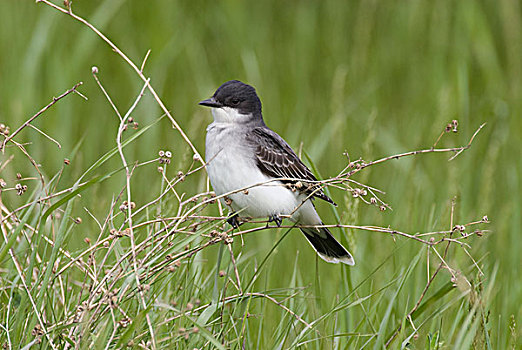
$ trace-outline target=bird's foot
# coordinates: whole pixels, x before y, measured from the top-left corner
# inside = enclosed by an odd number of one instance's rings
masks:
[[[227,219],[227,223],[229,223],[232,227],[238,229],[240,225],[241,224],[239,219],[238,214],[234,213]]]
[[[268,217],[268,220],[267,227],[270,222],[275,222],[275,224],[279,227],[280,227],[282,223],[282,219],[279,215],[275,214]]]

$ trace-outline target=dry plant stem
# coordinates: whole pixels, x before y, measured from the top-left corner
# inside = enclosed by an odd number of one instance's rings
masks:
[[[6,137],[0,146],[0,149],[5,150],[5,145],[15,136],[23,129],[29,125],[33,121],[51,107],[57,102],[61,99],[74,92],[75,92],[78,87],[84,83],[80,82],[76,84],[71,88],[58,97],[54,97],[52,101],[47,105],[30,118],[10,135]]]
[[[25,276],[23,275],[23,271],[17,259],[16,258],[12,249],[10,248],[8,252],[15,267],[18,275],[22,283],[29,300],[37,318],[39,324],[42,330],[50,345],[53,349],[57,349],[52,340],[49,334],[45,323],[34,301],[29,288],[28,287],[25,282]],[[8,240],[7,236],[7,232],[3,223],[1,228],[4,239],[6,243]]]
[[[59,149],[61,149],[61,144],[56,140],[35,126],[31,124],[26,125],[39,133],[48,139],[52,142],[56,144]]]
[[[74,187],[71,187],[56,193],[48,195],[45,197],[37,199],[15,209],[10,212],[7,216],[3,217],[0,219],[0,223],[5,221],[9,219],[10,217],[15,215],[18,212],[24,209],[29,207],[35,203],[42,203],[48,200],[59,196],[66,193],[74,191]],[[78,185],[78,187],[84,186],[87,182],[83,182]]]
[[[433,281],[444,265],[446,265],[451,274],[455,277],[449,266],[448,266],[445,261],[452,241],[447,241],[444,251],[442,258],[441,256],[441,261],[438,266],[434,273],[432,274],[425,287],[413,308],[408,312],[407,317],[413,323],[411,319],[412,314],[418,309]],[[399,324],[396,330],[393,334],[388,340],[385,345],[387,349],[402,329],[402,324]],[[450,216],[450,228],[453,227],[454,222],[454,218],[455,198],[452,201]],[[438,254],[435,248],[433,246],[433,250]]]
[[[97,84],[102,91],[109,103],[119,118],[120,122],[122,121],[122,117],[118,109],[113,102],[110,96],[105,89],[101,83],[97,75],[97,73],[93,72],[92,73],[94,78]]]
[[[33,166],[37,172],[39,176],[41,184],[42,184],[42,189],[44,189],[45,191],[45,181],[44,177],[39,168],[38,164],[27,151],[23,145],[11,139],[11,143],[12,143],[21,150],[28,159]],[[47,189],[46,192],[48,195],[47,191]]]
[[[93,31],[115,51],[125,62],[131,66],[141,79],[145,82],[147,87],[160,107],[168,117],[174,127],[180,134],[184,140],[188,145],[201,163],[204,164],[203,158],[202,158],[197,150],[183,130],[176,121],[157,94],[153,87],[149,84],[148,80],[143,73],[141,69],[137,67],[135,63],[110,40],[92,24],[83,18],[74,14],[70,8],[68,10],[60,7],[47,0],[36,0],[37,4],[41,2],[61,12],[70,16],[85,25]]]
[[[229,251],[234,270],[235,275],[237,282],[237,288],[239,293],[242,294],[243,294],[243,290],[242,290],[240,278],[239,273],[237,266],[236,261],[231,244],[227,244],[227,247]]]
[[[9,163],[14,159],[14,155],[10,155],[7,160],[6,160],[2,163],[0,162],[1,166],[0,164],[0,172],[2,172]]]
[[[408,312],[407,317],[409,319],[411,319],[411,315],[418,309],[433,281],[442,268],[446,264],[442,260],[435,271],[431,276],[416,303],[414,307]],[[402,324],[399,324],[396,330],[393,334],[388,340],[385,345],[387,349],[400,332],[402,328]],[[445,248],[444,257],[446,257],[451,242],[448,242]]]
[[[278,301],[274,298],[266,294],[257,292],[248,292],[246,293],[242,293],[226,297],[221,300],[221,303],[225,304],[226,302],[231,301],[237,299],[248,297],[258,297],[265,298],[272,302],[276,305],[280,307],[287,312],[298,321],[308,328],[313,329],[312,325],[307,322],[303,319],[296,313]],[[160,326],[171,322],[184,316],[187,312],[183,311],[177,315],[167,319],[159,323]],[[209,307],[210,303],[201,306],[190,311],[193,313],[201,311]]]
[[[421,150],[407,152],[390,156],[385,157],[377,160],[366,163],[359,164],[358,168],[350,171],[346,176],[349,177],[363,169],[367,167],[385,162],[392,159],[397,159],[405,157],[419,154],[430,153],[435,153],[456,152],[449,160],[450,161],[454,159],[464,151],[470,148],[473,141],[477,135],[486,124],[487,123],[483,123],[474,133],[466,146],[457,147],[453,148],[433,148]]]
[[[125,116],[121,119],[116,141],[119,154],[126,172],[126,179],[127,203],[128,223],[130,232],[130,236],[132,255],[132,263],[135,274],[135,280],[138,288],[143,309],[146,309],[147,307],[139,279],[137,262],[136,247],[132,222],[132,210],[131,183],[130,183],[132,171],[130,169],[123,153],[122,140],[122,135],[127,121],[129,117],[134,110],[141,99],[147,86],[149,85],[149,79],[147,79],[144,85],[134,103],[127,112]],[[149,313],[146,313],[146,319],[148,324],[152,342],[152,348],[156,349],[156,342],[153,328]]]

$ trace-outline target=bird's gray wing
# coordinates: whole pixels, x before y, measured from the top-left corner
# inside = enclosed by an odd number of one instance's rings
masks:
[[[332,204],[337,205],[318,186],[313,183],[318,180],[299,158],[288,144],[278,134],[266,127],[257,127],[246,133],[246,139],[254,149],[257,163],[258,166],[262,172],[271,177],[280,178],[295,179],[297,180],[285,180],[284,183],[296,183],[300,180],[304,183],[301,191],[324,200]],[[309,181],[312,183],[305,183]]]

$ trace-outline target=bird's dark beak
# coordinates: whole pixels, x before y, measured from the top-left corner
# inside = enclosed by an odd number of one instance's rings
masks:
[[[213,97],[210,98],[199,102],[199,105],[215,108],[219,108],[224,106]]]

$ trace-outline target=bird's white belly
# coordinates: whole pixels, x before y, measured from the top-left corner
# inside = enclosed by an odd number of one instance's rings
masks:
[[[221,195],[231,193],[226,196],[232,201],[231,206],[236,211],[240,211],[240,216],[247,216],[255,218],[266,217],[273,215],[287,215],[292,214],[299,205],[300,201],[297,194],[291,191],[279,181],[274,181],[266,183],[270,179],[259,171],[255,163],[249,164],[237,164],[242,160],[238,160],[237,154],[234,158],[229,156],[228,152],[220,152],[207,166],[208,174],[213,188],[217,195]],[[238,192],[230,193],[241,189],[245,189]]]
[[[229,193],[227,197],[232,201],[231,206],[235,211],[239,211],[241,216],[256,218],[267,217],[273,215],[290,215],[299,207],[304,196],[292,191],[278,181],[266,182],[271,180],[259,170],[255,160],[250,158],[243,149],[231,146],[227,148],[220,148],[214,152],[207,152],[207,170],[210,181],[217,196]]]

